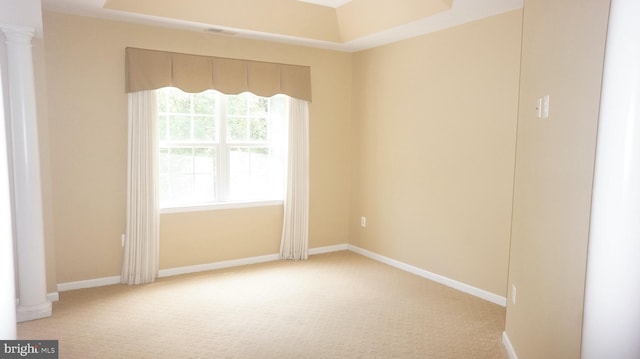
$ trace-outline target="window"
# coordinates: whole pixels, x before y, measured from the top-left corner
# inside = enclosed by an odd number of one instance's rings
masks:
[[[227,95],[211,90],[195,94],[183,92],[179,89],[167,87],[157,91],[158,110],[159,160],[159,191],[161,207],[168,207],[226,202],[273,200],[282,200],[284,191],[286,148],[286,120],[288,97],[280,94],[267,99],[247,92],[237,95]]]

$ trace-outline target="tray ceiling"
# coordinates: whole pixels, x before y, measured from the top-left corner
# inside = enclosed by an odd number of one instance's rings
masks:
[[[48,11],[58,12],[195,31],[205,31],[223,36],[232,36],[281,42],[349,52],[359,51],[473,21],[523,7],[523,0],[375,0],[256,0],[153,0],[43,0],[43,8]]]

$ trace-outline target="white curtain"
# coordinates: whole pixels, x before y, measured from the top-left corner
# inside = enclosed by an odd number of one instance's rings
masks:
[[[308,256],[308,231],[309,195],[309,167],[308,163],[309,157],[309,125],[308,102],[290,97],[287,178],[284,205],[284,219],[280,253],[281,259],[300,260],[306,260]]]
[[[138,284],[154,282],[159,268],[159,204],[157,184],[158,170],[157,122],[156,97],[154,91],[141,91],[128,94],[128,163],[127,186],[127,211],[126,234],[121,282],[128,284]]]

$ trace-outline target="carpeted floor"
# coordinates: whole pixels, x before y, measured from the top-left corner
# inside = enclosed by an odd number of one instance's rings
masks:
[[[505,313],[504,308],[347,251],[314,256],[303,262],[274,262],[160,279],[152,284],[140,286],[115,285],[60,293],[60,300],[53,304],[53,317],[18,324],[18,339],[59,339],[60,358],[392,358],[482,358],[499,359],[508,357],[501,342]]]

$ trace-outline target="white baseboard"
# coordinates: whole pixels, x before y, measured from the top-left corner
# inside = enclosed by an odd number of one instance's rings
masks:
[[[502,306],[506,306],[506,298],[425,270],[378,254],[353,245],[345,244],[336,245],[309,249],[309,254],[314,255],[338,251],[347,250],[354,252],[419,276],[448,286],[491,302]],[[196,265],[165,269],[160,270],[158,274],[159,278],[233,267],[267,262],[279,260],[279,254],[268,255]],[[120,276],[108,277],[57,284],[58,292],[117,284],[120,284]],[[47,295],[50,300],[58,300],[58,294],[57,292]]]
[[[341,245],[337,245],[322,247],[313,248],[309,249],[308,254],[311,255],[315,255],[333,252],[339,251],[348,250],[348,244],[339,244]]]
[[[505,330],[502,335],[502,340],[505,347],[508,353],[510,359],[518,359],[514,348]]]
[[[159,278],[192,273],[193,273],[240,266],[274,261],[279,259],[279,254],[273,254],[269,255],[259,256],[240,259],[198,265],[186,266],[160,270],[158,274]]]
[[[158,276],[159,278],[172,276],[233,267],[238,266],[261,263],[279,260],[279,254],[272,254],[268,255],[260,256],[205,264],[163,269],[159,270]],[[96,287],[116,284],[120,284],[120,276],[107,277],[73,282],[59,283],[57,286],[58,292],[79,289]],[[349,249],[347,244],[313,248],[309,249],[309,254],[314,255],[344,250]],[[58,293],[56,292],[55,297],[58,301]]]
[[[53,292],[45,294],[48,301],[53,302],[59,301],[59,292]],[[16,298],[16,305],[19,305],[20,303],[20,299],[18,298]]]
[[[52,304],[49,300],[45,302],[40,304],[28,306],[21,306],[19,303],[16,308],[16,322],[22,322],[44,318],[51,317],[52,313]]]
[[[52,302],[60,301],[59,300],[59,293],[57,292],[52,292],[47,294],[47,299]]]
[[[59,283],[57,286],[58,292],[80,289],[96,287],[111,285],[120,283],[121,276],[114,276],[110,277],[107,277],[85,280],[71,282]]]
[[[419,276],[445,285],[488,301],[499,305],[505,307],[507,303],[506,298],[473,286],[428,271],[399,261],[364,249],[353,245],[348,245],[349,250],[362,255],[397,268]]]
[[[213,270],[240,266],[275,261],[280,259],[279,253],[267,255],[226,261],[197,265],[173,268],[160,270],[158,277],[164,277]],[[309,255],[314,255],[338,251],[347,250],[347,244],[343,244],[339,245],[311,248],[308,251]]]

